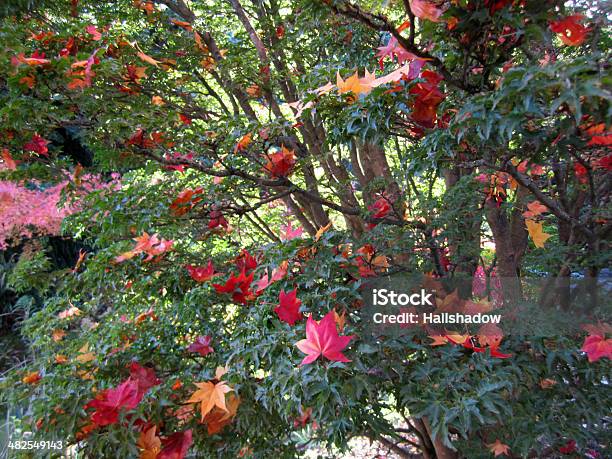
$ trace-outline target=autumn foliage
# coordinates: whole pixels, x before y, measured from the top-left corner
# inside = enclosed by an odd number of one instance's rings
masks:
[[[364,2],[342,0],[218,1],[147,0],[22,2],[11,0],[0,9],[0,321],[17,361],[1,361],[0,412],[15,433],[29,431],[36,440],[62,440],[72,455],[158,459],[193,457],[299,457],[306,454],[352,455],[363,441],[396,457],[435,459],[506,457],[608,457],[609,379],[612,339],[609,310],[611,126],[609,80],[610,15],[603,2],[513,0]],[[512,319],[538,333],[509,332],[491,324],[478,330],[400,326],[394,334],[373,328],[367,295],[371,285],[417,274],[434,291],[432,309],[439,312],[496,313],[509,304],[521,305]]]

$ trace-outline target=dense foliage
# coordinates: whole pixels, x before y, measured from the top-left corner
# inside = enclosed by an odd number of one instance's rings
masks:
[[[593,292],[589,327],[577,333],[496,336],[428,335],[410,331],[394,336],[373,336],[364,309],[364,283],[392,273],[422,273],[432,282],[475,275],[474,294],[486,297],[484,284],[497,286],[497,296],[514,297],[516,284],[529,276],[548,279],[551,293],[536,306],[543,319],[571,311],[570,277],[599,278],[609,264],[611,143],[608,9],[604,2],[540,0],[421,0],[349,2],[342,0],[51,0],[8,2],[0,12],[0,248],[4,249],[0,274],[1,325],[18,333],[26,348],[0,379],[4,415],[15,440],[26,430],[37,440],[57,440],[84,457],[297,457],[308,449],[335,456],[357,436],[379,442],[400,457],[436,458],[609,456],[611,330]],[[445,305],[465,301],[449,290],[437,299]]]

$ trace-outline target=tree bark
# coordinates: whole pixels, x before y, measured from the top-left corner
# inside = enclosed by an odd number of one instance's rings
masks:
[[[522,296],[519,277],[521,261],[527,247],[528,235],[522,214],[524,201],[528,194],[528,190],[521,186],[518,186],[513,206],[509,216],[500,204],[489,198],[485,204],[486,212],[486,217],[494,237],[497,262],[497,273],[502,283],[503,292],[505,301],[514,302],[520,300]]]

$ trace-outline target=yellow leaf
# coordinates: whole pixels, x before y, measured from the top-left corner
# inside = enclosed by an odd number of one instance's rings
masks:
[[[214,69],[216,65],[216,62],[212,56],[208,56],[206,57],[200,61],[200,64],[204,69],[209,71]]]
[[[454,344],[462,345],[467,340],[470,338],[470,335],[462,335],[457,332],[451,331],[446,336],[447,340],[448,340]]]
[[[500,344],[504,335],[503,330],[494,324],[490,323],[482,326],[480,328],[477,335],[476,335],[481,346],[498,347]]]
[[[384,268],[388,268],[389,266],[388,259],[386,256],[382,255],[378,255],[372,259],[371,264],[375,267]]]
[[[543,231],[543,226],[541,222],[536,222],[532,220],[526,220],[526,224],[529,235],[534,243],[536,247],[543,248],[545,243],[551,236],[551,235]]]
[[[201,408],[200,406],[202,421],[205,417],[215,406],[226,412],[228,412],[225,401],[225,394],[234,390],[223,381],[220,381],[215,384],[209,382],[195,383],[198,388],[191,396],[191,398],[185,403],[201,403]]]
[[[91,352],[89,352],[89,344],[87,343],[78,350],[79,354],[75,359],[77,362],[82,363],[86,363],[95,360],[95,354]]]

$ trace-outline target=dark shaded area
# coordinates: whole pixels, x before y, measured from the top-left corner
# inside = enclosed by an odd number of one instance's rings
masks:
[[[79,164],[84,167],[91,167],[93,164],[93,154],[91,150],[81,142],[80,135],[80,129],[72,127],[62,127],[56,128],[50,137],[51,145],[56,148],[61,150],[61,155],[70,157],[74,162],[75,164]]]
[[[19,330],[22,320],[43,306],[44,299],[34,287],[26,292],[15,292],[8,284],[8,277],[22,253],[26,244],[23,242],[18,245],[10,247],[0,253],[0,343],[7,351],[0,355],[0,372],[5,370],[23,360],[27,351],[27,346],[21,339]],[[45,253],[51,263],[50,271],[74,268],[81,250],[91,251],[89,247],[73,239],[56,236],[47,239],[44,247]]]

